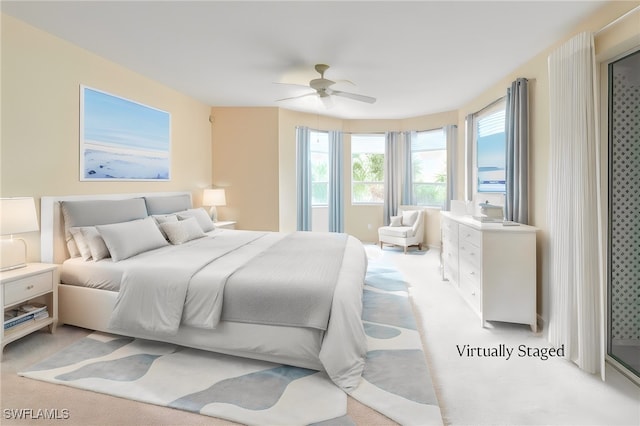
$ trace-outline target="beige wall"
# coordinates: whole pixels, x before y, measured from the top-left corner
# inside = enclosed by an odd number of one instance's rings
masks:
[[[213,185],[226,188],[226,206],[218,208],[220,220],[236,220],[238,229],[277,231],[279,227],[279,149],[278,116],[280,111],[276,108],[233,108],[215,107],[211,109],[212,119],[212,147]]]
[[[552,51],[575,35],[583,31],[597,31],[640,4],[637,0],[632,2],[612,2],[606,5],[588,19],[581,23],[553,46],[535,56],[527,63],[505,76],[496,84],[468,103],[460,107],[458,114],[459,137],[458,142],[458,152],[464,153],[464,116],[479,110],[496,99],[505,95],[506,89],[512,81],[519,77],[529,78],[530,117],[530,223],[539,228],[537,253],[538,259],[538,312],[546,323],[548,319],[549,305],[548,266],[548,227],[546,213],[548,208],[547,201],[549,145],[549,86],[547,70],[547,58]],[[615,51],[619,52],[640,44],[640,13],[636,13],[632,16],[596,35],[596,54],[600,57],[606,57]],[[463,182],[464,164],[461,157],[458,162],[460,174],[457,181]],[[464,198],[463,188],[458,185],[458,198]]]
[[[211,184],[211,130],[209,122],[210,107],[158,83],[3,14],[1,29],[2,38],[1,55],[2,65],[1,88],[0,193],[2,197],[34,196],[37,206],[42,195],[57,195],[162,191],[192,191],[196,205],[201,202],[201,189]],[[79,88],[81,84],[167,111],[171,114],[171,180],[167,182],[80,182],[79,177]],[[39,234],[24,234],[29,244],[29,261],[39,260]]]

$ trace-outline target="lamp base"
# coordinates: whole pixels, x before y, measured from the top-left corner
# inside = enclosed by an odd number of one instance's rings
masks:
[[[12,238],[10,239],[4,239],[0,240],[0,272],[21,268],[26,266],[26,243],[24,240],[16,238]]]
[[[211,218],[214,223],[217,222],[217,210],[216,206],[211,206],[209,212],[209,214]]]

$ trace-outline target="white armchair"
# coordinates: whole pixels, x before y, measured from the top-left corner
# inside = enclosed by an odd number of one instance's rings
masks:
[[[380,247],[382,249],[384,243],[401,246],[404,248],[405,255],[408,247],[417,245],[419,250],[422,250],[422,244],[424,240],[424,211],[413,209],[406,207],[400,207],[397,216],[392,216],[389,226],[380,227],[378,231]]]

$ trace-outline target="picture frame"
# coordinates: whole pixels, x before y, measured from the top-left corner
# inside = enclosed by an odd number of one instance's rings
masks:
[[[169,181],[171,177],[171,116],[168,112],[111,94],[81,84],[80,89],[80,181]]]

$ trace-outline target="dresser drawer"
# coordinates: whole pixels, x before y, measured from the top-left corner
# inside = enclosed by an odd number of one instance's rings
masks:
[[[481,247],[482,235],[481,231],[472,228],[464,225],[460,225],[459,234],[459,240],[461,244],[467,242],[472,244],[478,247]]]
[[[48,271],[48,272],[30,276],[10,282],[4,285],[4,305],[8,306],[14,303],[32,298],[46,292],[53,290],[53,271]]]
[[[475,267],[479,268],[481,264],[481,253],[480,248],[474,245],[467,241],[460,243],[459,252],[460,262],[467,263]]]
[[[479,278],[476,274],[477,272],[471,269],[462,267],[460,269],[460,290],[463,296],[477,312],[481,312],[482,309],[481,304],[481,288],[479,282]]]
[[[458,235],[458,224],[452,222],[448,220],[444,220],[441,224],[442,227],[443,239],[449,240],[457,243]]]

